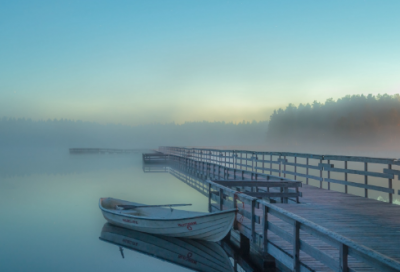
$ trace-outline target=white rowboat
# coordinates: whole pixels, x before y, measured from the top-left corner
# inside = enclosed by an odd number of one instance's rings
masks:
[[[214,242],[219,241],[225,237],[231,229],[235,218],[236,209],[227,210],[214,213],[204,213],[178,210],[170,208],[154,207],[140,207],[133,209],[124,210],[119,208],[120,205],[141,206],[145,204],[130,202],[112,198],[100,198],[99,202],[99,206],[106,220],[111,224],[126,228],[148,233],[174,237],[205,240]]]

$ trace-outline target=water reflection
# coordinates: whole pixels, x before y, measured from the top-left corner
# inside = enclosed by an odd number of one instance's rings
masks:
[[[197,240],[183,239],[154,235],[126,229],[114,226],[107,223],[103,226],[99,239],[114,244],[119,247],[115,248],[121,252],[121,257],[124,258],[123,248],[125,248],[143,253],[147,255],[173,263],[177,265],[198,271],[216,271],[221,272],[234,271],[229,258],[225,251],[216,243]]]

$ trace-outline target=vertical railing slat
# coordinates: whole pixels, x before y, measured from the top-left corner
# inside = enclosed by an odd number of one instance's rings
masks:
[[[256,241],[255,224],[255,213],[256,199],[253,199],[251,205],[251,234],[252,242],[255,243]]]
[[[368,185],[368,175],[364,175],[364,184],[367,185]],[[368,163],[366,162],[364,162],[364,171],[368,171]],[[365,198],[368,198],[368,190],[367,188],[363,189],[365,190]]]
[[[220,211],[223,211],[223,194],[224,196],[223,190],[221,187],[219,190],[219,205]]]

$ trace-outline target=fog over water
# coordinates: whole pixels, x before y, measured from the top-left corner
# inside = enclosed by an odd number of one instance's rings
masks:
[[[189,1],[185,0],[115,1],[77,1],[19,0],[0,2],[0,207],[0,272],[31,271],[188,271],[186,269],[127,249],[123,260],[118,246],[98,240],[105,221],[98,207],[99,198],[108,196],[149,204],[194,203],[187,210],[207,212],[208,199],[168,173],[144,173],[141,152],[151,152],[160,146],[201,147],[206,148],[380,157],[400,159],[400,76],[400,37],[398,33],[400,0],[372,1],[359,0],[345,1]],[[400,190],[400,182],[389,175],[379,178],[350,174],[347,181],[385,187],[393,185],[394,191]],[[136,149],[130,154],[70,154],[69,148],[101,148]],[[298,168],[298,180],[305,182],[305,173],[315,176],[310,185],[319,186],[320,168]],[[389,201],[388,192],[370,190],[369,198]],[[381,173],[390,166],[370,163],[367,170]],[[349,165],[354,170],[363,171],[367,168],[363,163],[351,161]],[[349,186],[349,193],[361,196],[365,193],[363,188]],[[333,179],[344,180],[344,173],[323,171]],[[332,183],[330,188],[343,193],[344,185]],[[345,167],[343,161],[330,161],[337,167]],[[287,171],[294,171],[293,161],[288,161]],[[400,205],[400,195],[393,195],[393,202]],[[308,163],[305,158],[296,158],[296,163]],[[400,170],[400,166],[394,165],[391,170]]]
[[[4,118],[0,120],[0,146],[4,148],[64,148],[81,147],[120,148],[155,148],[161,145],[192,146],[242,145],[260,145],[265,143],[268,122],[242,122],[237,124],[221,122],[188,122],[180,125],[175,123],[163,124],[153,124],[138,126],[131,126],[114,124],[102,125],[98,123],[66,120],[33,121],[29,119]]]
[[[237,149],[241,148],[268,151],[278,151],[325,154],[358,155],[362,156],[399,157],[400,147],[397,143],[397,136],[400,132],[400,95],[389,95],[385,94],[376,96],[370,95],[347,96],[337,100],[329,99],[323,103],[315,101],[310,104],[301,104],[297,106],[290,104],[284,109],[277,110],[270,116],[265,117],[266,121],[230,123],[222,122],[188,122],[181,124],[172,123],[131,126],[116,124],[101,124],[93,122],[76,121],[62,119],[32,121],[32,119],[3,117],[0,121],[0,148],[69,148],[76,147],[99,148],[156,148],[160,146],[192,146]]]

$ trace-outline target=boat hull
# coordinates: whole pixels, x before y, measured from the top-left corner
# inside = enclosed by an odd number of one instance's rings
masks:
[[[206,213],[191,217],[186,218],[168,219],[147,218],[138,216],[134,216],[122,213],[118,213],[118,211],[111,211],[104,209],[102,209],[103,216],[110,224],[142,232],[160,235],[192,239],[197,239],[215,242],[219,241],[225,237],[231,229],[235,218],[235,214],[236,210],[231,210],[214,213]]]

